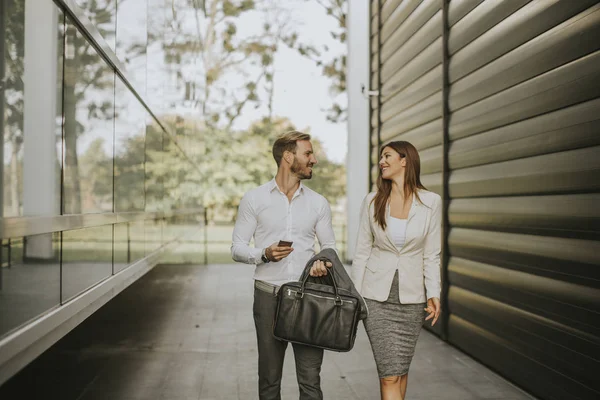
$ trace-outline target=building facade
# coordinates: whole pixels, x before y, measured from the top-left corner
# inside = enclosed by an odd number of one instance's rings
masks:
[[[194,52],[174,52],[180,43],[190,44],[186,29],[197,32],[196,26],[181,27],[178,1],[149,0],[2,0],[0,7],[0,75],[1,79],[0,108],[3,144],[0,148],[2,192],[0,203],[2,240],[0,276],[0,384],[11,376],[89,315],[154,266],[160,254],[178,239],[198,230],[203,211],[179,200],[178,194],[165,190],[165,170],[176,170],[183,174],[196,167],[191,160],[199,149],[189,146],[179,130],[190,100],[188,60],[196,56]],[[199,128],[186,126],[187,132]]]
[[[349,175],[368,168],[371,177],[363,177],[359,188],[348,192],[360,201],[376,179],[379,147],[389,141],[408,140],[420,150],[423,184],[444,198],[443,295],[444,321],[434,332],[536,396],[547,399],[591,399],[600,397],[600,383],[595,372],[600,366],[600,289],[598,272],[600,263],[600,49],[600,4],[595,0],[494,1],[470,0],[371,0],[369,10],[357,0],[350,9],[350,63],[366,58],[369,64],[349,70],[350,115],[354,114],[360,130],[349,133],[369,145],[369,161],[349,165]],[[367,146],[356,150],[364,160]]]

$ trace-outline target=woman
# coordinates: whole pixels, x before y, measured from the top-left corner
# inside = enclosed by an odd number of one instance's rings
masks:
[[[423,321],[432,320],[432,327],[441,315],[440,298],[441,198],[437,194],[427,191],[420,181],[420,157],[414,146],[404,141],[393,141],[381,148],[376,192],[368,194],[362,204],[357,245],[352,268],[352,278],[356,287],[366,300],[369,311],[365,326],[373,351],[380,380],[381,396],[382,400],[405,399],[409,368]]]

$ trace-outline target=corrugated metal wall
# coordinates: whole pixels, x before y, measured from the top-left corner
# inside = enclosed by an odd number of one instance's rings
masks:
[[[371,46],[372,89],[381,92],[371,100],[372,177],[376,177],[377,147],[390,140],[409,140],[421,151],[423,182],[429,188],[445,196],[446,218],[444,264],[446,321],[437,333],[538,397],[550,399],[600,399],[600,165],[600,5],[598,0],[453,0],[446,4],[441,0],[373,0],[372,5]]]

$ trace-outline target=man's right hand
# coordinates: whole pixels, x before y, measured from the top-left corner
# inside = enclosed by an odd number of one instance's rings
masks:
[[[288,256],[294,249],[291,247],[286,247],[278,246],[278,242],[277,242],[266,248],[265,254],[268,259],[273,262],[277,262]]]

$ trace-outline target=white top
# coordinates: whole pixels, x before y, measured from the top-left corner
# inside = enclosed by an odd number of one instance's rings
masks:
[[[406,241],[406,233],[407,219],[400,219],[390,216],[389,221],[389,231],[394,243],[398,249],[401,249],[404,245]]]
[[[265,281],[278,286],[289,281],[298,280],[308,260],[315,255],[315,234],[322,249],[329,248],[335,249],[335,238],[332,226],[331,210],[328,201],[321,195],[301,184],[290,202],[285,194],[278,189],[275,179],[246,193],[240,203],[232,238],[231,254],[235,261],[256,265],[254,279]],[[280,240],[292,241],[294,250],[289,256],[278,262],[263,263],[261,257],[263,249]],[[248,245],[254,236],[254,247]]]

